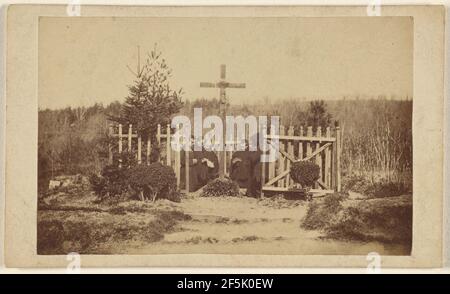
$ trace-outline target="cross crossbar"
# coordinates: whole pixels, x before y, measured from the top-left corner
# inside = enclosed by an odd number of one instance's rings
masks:
[[[245,83],[231,83],[226,81],[226,65],[221,65],[220,72],[220,78],[221,80],[215,83],[213,82],[200,82],[200,87],[205,88],[218,88],[224,91],[227,88],[243,88],[247,87]],[[226,97],[222,97],[220,98],[224,98]]]

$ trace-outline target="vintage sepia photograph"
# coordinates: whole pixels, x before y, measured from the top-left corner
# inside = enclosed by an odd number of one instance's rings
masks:
[[[64,255],[70,253],[107,255],[198,254],[325,255],[365,255],[374,251],[380,255],[411,256],[413,228],[413,80],[414,18],[403,16],[347,17],[61,17],[41,16],[38,23],[38,54],[37,239],[37,255]]]

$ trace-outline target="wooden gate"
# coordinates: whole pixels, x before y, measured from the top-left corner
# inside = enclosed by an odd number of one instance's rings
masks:
[[[294,133],[294,128],[291,126],[286,129],[284,126],[280,126],[279,135],[270,134],[266,134],[266,139],[269,144],[273,144],[273,139],[279,139],[278,159],[274,162],[266,163],[262,163],[262,173],[263,177],[262,182],[262,193],[270,191],[279,192],[287,191],[293,186],[294,182],[289,174],[291,163],[297,161],[314,161],[320,168],[320,176],[311,192],[321,194],[336,192],[341,191],[340,165],[341,143],[341,132],[337,122],[335,128],[328,127],[323,131],[320,126],[313,133],[313,127],[309,126],[305,130],[302,126],[297,134]]]

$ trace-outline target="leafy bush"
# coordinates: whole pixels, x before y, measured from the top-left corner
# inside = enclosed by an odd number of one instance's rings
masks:
[[[158,197],[163,198],[167,198],[176,188],[176,183],[177,181],[176,176],[172,168],[157,162],[147,165],[142,164],[135,166],[128,171],[128,181],[129,185],[139,196],[141,200],[149,199],[151,197],[153,201]]]
[[[138,164],[137,160],[136,155],[135,153],[126,151],[119,154],[115,155],[113,160],[114,160],[113,164],[116,166],[120,166],[119,165],[123,168],[128,169],[133,167],[137,165]]]
[[[122,196],[130,192],[138,195],[141,200],[149,199],[151,197],[154,201],[157,197],[166,198],[172,201],[179,202],[181,197],[176,191],[176,177],[174,172],[171,167],[162,164],[158,162],[149,165],[141,164],[135,164],[133,157],[126,154],[120,158],[121,168],[116,160],[116,164],[104,166],[100,176],[96,174],[91,174],[89,180],[93,191],[102,199]]]
[[[291,166],[290,171],[290,175],[292,179],[303,187],[312,187],[316,181],[320,178],[320,167],[316,164],[310,161],[300,161],[298,162],[294,162]]]
[[[105,178],[94,173],[93,173],[89,175],[89,180],[91,187],[95,194],[101,197],[105,195],[107,181]]]
[[[89,178],[90,183],[92,188],[96,195],[97,195],[102,199],[106,197],[115,197],[120,196],[127,192],[128,186],[126,168],[120,168],[115,165],[108,165],[103,168],[100,176],[96,174],[91,174]]]
[[[92,189],[100,198],[102,201],[105,197],[109,198],[123,196],[129,191],[128,182],[128,170],[138,164],[134,154],[127,152],[122,152],[121,154],[117,154],[113,159],[113,164],[107,165],[103,168],[100,175],[93,173],[89,176],[89,181]]]
[[[338,216],[339,212],[343,209],[342,202],[345,197],[343,194],[339,194],[331,194],[327,196],[321,201],[315,201],[310,203],[308,207],[307,213],[303,222],[302,225],[303,228],[312,230],[313,229],[322,229],[328,226],[334,222],[334,218]]]
[[[239,185],[235,182],[230,179],[225,179],[218,178],[209,182],[203,189],[202,196],[206,197],[229,196],[238,196],[239,194]]]

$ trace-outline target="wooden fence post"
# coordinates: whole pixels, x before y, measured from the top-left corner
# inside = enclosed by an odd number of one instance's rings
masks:
[[[303,159],[304,155],[303,154],[303,141],[299,141],[298,146],[299,149],[298,154],[298,158],[299,160]],[[304,134],[303,126],[300,127],[299,136],[303,136]]]
[[[112,148],[111,141],[110,141],[113,136],[113,129],[112,125],[109,125],[109,135],[110,139],[108,143],[108,161],[110,165],[113,164],[113,153]]]
[[[306,156],[310,156],[312,154],[312,150],[313,142],[308,139],[308,141],[306,143]],[[307,137],[309,138],[313,137],[313,130],[312,126],[308,126],[307,129]],[[314,184],[314,188],[317,188],[317,184]]]
[[[227,166],[226,171],[226,175],[229,176],[230,176],[231,166],[231,162],[233,151],[231,150],[227,151],[226,152],[226,162],[230,163]],[[225,148],[227,148],[228,144],[230,144],[234,146],[233,147],[233,150],[235,150],[234,148],[237,147],[232,144],[234,144],[234,137],[230,143],[230,141],[226,142]]]
[[[336,188],[337,192],[341,192],[341,170],[340,166],[341,154],[341,132],[339,124],[339,122],[336,122],[336,176]]]
[[[128,152],[131,152],[132,136],[132,124],[129,125],[128,136]]]
[[[285,164],[285,160],[284,155],[280,154],[279,157],[279,164],[278,168],[279,172],[278,174],[281,174],[283,171],[284,173]],[[281,137],[282,136],[285,135],[285,129],[283,125],[282,126],[281,124],[279,133]],[[284,187],[285,182],[284,178],[283,178],[278,181],[278,187]],[[279,145],[280,150],[284,151],[284,142],[283,144],[281,139]]]
[[[189,153],[190,149],[188,146],[185,150],[185,185],[186,193],[189,193],[190,187],[189,181],[190,177],[190,162],[189,158],[190,154]]]
[[[146,157],[147,164],[148,166],[151,162],[150,158],[151,152],[151,141],[150,134],[148,134],[147,142]]]
[[[123,146],[122,145],[122,124],[119,124],[119,145],[118,147],[119,151],[118,149],[119,154],[122,153]]]
[[[227,153],[224,149],[224,147],[222,152],[219,152],[219,156],[222,156],[223,158],[223,176],[227,175],[227,161],[228,163],[227,157]],[[223,154],[220,154],[221,153]]]
[[[157,160],[160,161],[161,145],[161,126],[159,123],[157,126],[157,139],[156,137],[157,141],[158,151],[158,156]]]
[[[175,166],[174,168],[177,180],[177,187],[179,190],[180,186],[180,179],[181,171],[180,173],[181,167],[181,160],[180,149],[182,146],[180,143],[180,137],[178,137],[178,142],[176,143],[180,145],[178,145],[178,150],[175,150]],[[176,127],[176,134],[180,135],[180,128],[179,123]]]
[[[331,153],[330,148],[327,148],[325,151],[325,183],[330,189],[331,185],[331,174],[332,176],[331,169]],[[331,137],[331,131],[329,125],[326,129],[326,137],[329,138]]]
[[[170,124],[167,124],[166,133],[166,164],[169,166],[171,166],[171,128]]]
[[[263,188],[265,184],[266,178],[266,162],[264,161],[262,162],[261,163],[261,188],[260,197],[263,198],[264,196]],[[267,144],[266,138],[267,132],[267,125],[263,127],[262,132],[258,135],[261,136],[262,136],[262,139],[258,141],[260,142],[264,142]],[[264,154],[267,154],[267,152],[264,152]],[[267,158],[267,156],[264,157]],[[263,154],[262,152],[261,154]]]
[[[274,178],[276,173],[275,168],[275,161],[271,161],[269,162],[268,173],[269,179],[270,179]],[[275,129],[271,124],[269,132],[271,136],[270,142],[271,141],[272,141],[275,134]],[[271,148],[273,147],[269,144],[269,153]],[[276,149],[275,151],[277,151]]]
[[[294,154],[294,150],[293,146],[292,141],[288,141],[287,153],[291,155],[294,159],[295,158]],[[292,181],[289,173],[286,178],[286,186],[288,187],[290,186]],[[288,133],[289,136],[294,136],[294,128],[293,126],[289,126]],[[291,163],[290,160],[287,160],[287,170],[290,170]]]
[[[323,180],[322,173],[323,168],[322,167],[322,155],[320,152],[316,157],[316,164],[319,165],[320,174],[320,178],[321,182]],[[320,126],[318,126],[317,129],[316,133],[316,137],[322,137],[322,131]],[[315,145],[315,149],[316,151],[319,147],[320,148],[321,141],[317,141]]]
[[[141,151],[142,153],[141,147],[142,149],[142,140],[140,135],[138,135],[138,149],[137,154],[138,164],[141,164],[142,160],[141,155],[142,157]]]
[[[312,151],[312,146],[310,145],[312,145],[310,141],[307,141],[306,146],[307,151],[306,149],[307,156],[311,155]],[[313,135],[313,133],[312,126],[308,126],[307,129],[307,137],[312,137]]]

